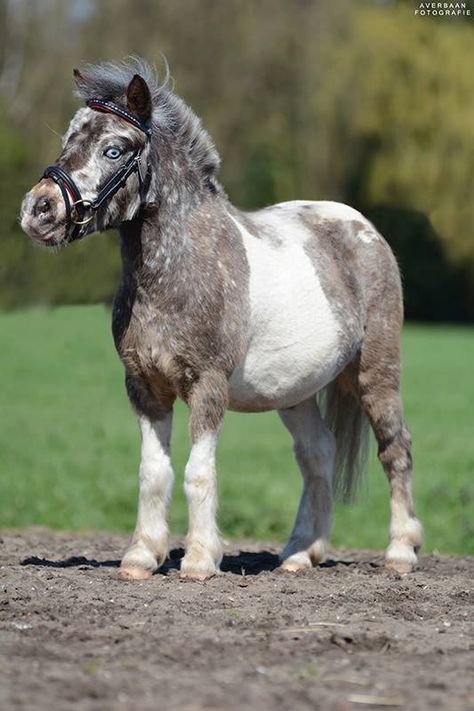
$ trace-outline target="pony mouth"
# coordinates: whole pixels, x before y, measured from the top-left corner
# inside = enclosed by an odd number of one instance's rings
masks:
[[[34,234],[30,234],[30,236],[34,241],[40,245],[48,247],[57,246],[64,240],[57,236],[57,230],[56,230],[43,234],[38,233]]]
[[[60,245],[66,241],[64,234],[64,222],[60,222],[51,229],[45,232],[42,232],[30,226],[22,226],[24,230],[28,235],[36,244],[47,247],[52,247]]]

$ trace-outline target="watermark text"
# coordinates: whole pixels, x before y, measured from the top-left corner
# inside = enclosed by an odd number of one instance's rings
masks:
[[[414,9],[414,16],[450,16],[454,17],[467,16],[471,16],[471,11],[466,2],[420,2],[417,8]]]

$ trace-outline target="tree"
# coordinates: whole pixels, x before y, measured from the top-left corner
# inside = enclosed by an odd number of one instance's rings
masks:
[[[472,78],[474,74],[473,31],[466,23],[414,17],[411,8],[404,4],[395,4],[387,8],[364,5],[355,13],[345,42],[335,46],[328,58],[337,81],[326,86],[325,93],[331,98],[328,104],[327,118],[342,112],[341,133],[346,135],[344,142],[353,153],[347,186],[348,197],[362,206],[383,205],[405,209],[414,208],[425,213],[431,220],[449,258],[469,268],[474,280],[474,258],[472,181],[474,173],[474,97]]]

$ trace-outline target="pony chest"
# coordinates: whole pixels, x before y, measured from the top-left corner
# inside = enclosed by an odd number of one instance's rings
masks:
[[[132,314],[129,322],[119,330],[118,338],[116,335],[116,345],[118,353],[128,373],[142,380],[149,381],[158,379],[172,380],[175,370],[174,360],[170,351],[166,328],[155,319],[145,314]]]

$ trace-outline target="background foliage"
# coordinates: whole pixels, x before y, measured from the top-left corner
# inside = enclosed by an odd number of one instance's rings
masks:
[[[53,257],[33,248],[15,224],[22,195],[59,152],[59,138],[77,105],[72,96],[71,67],[83,63],[122,58],[131,53],[141,54],[163,71],[163,54],[169,61],[176,89],[204,120],[223,156],[221,178],[233,202],[249,209],[292,198],[344,200],[365,212],[391,242],[403,270],[408,317],[429,320],[466,320],[474,316],[474,259],[472,182],[474,158],[472,19],[414,17],[412,2],[357,0],[181,0],[0,0],[0,182],[1,216],[0,308],[35,303],[66,303],[108,301],[112,298],[120,264],[113,234],[95,236]]]

